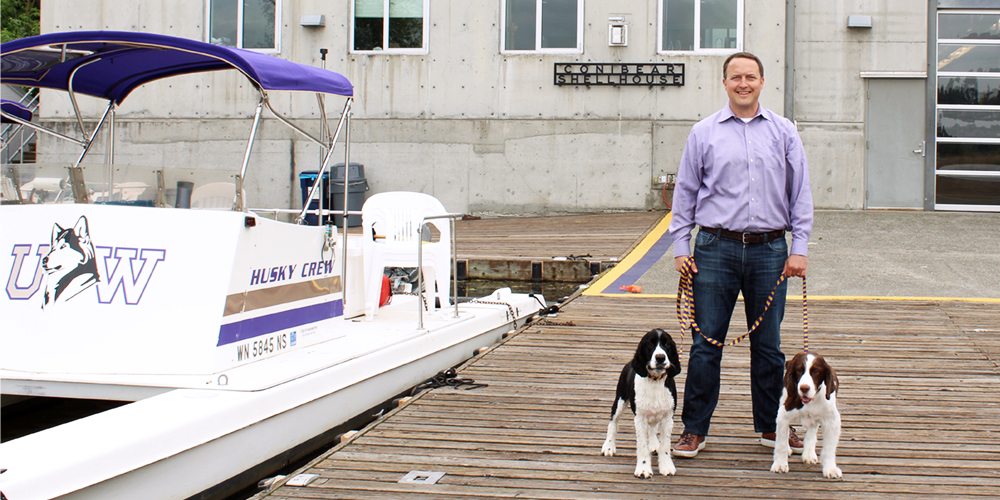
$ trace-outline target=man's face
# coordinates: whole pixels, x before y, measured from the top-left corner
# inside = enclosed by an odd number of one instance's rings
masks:
[[[756,113],[761,89],[763,88],[764,80],[755,61],[747,58],[737,57],[729,62],[724,79],[724,83],[730,102],[731,107],[735,114],[749,117]]]

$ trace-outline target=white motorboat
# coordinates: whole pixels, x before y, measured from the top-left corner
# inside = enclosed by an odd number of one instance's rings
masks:
[[[340,74],[247,51],[155,34],[94,31],[45,34],[2,44],[2,83],[66,91],[78,115],[77,135],[49,129],[4,109],[4,119],[80,145],[80,159],[68,166],[4,166],[0,230],[0,276],[8,279],[0,304],[0,387],[5,398],[56,397],[123,401],[127,404],[0,444],[0,492],[10,500],[34,498],[181,498],[199,494],[275,458],[469,357],[524,322],[545,305],[542,297],[501,290],[476,301],[434,304],[434,294],[399,295],[366,317],[365,268],[366,235],[349,233],[348,185],[346,167],[344,207],[248,209],[243,187],[250,170],[254,138],[264,109],[323,150],[322,172],[329,171],[335,145],[343,147],[345,165],[350,165],[349,131],[353,86]],[[115,112],[131,91],[162,77],[219,70],[238,71],[260,94],[240,172],[222,178],[222,210],[187,209],[186,188],[218,173],[185,169],[124,167],[113,163]],[[338,123],[315,136],[274,109],[267,96],[280,90],[339,95],[346,101]],[[104,115],[89,129],[79,113],[78,94],[106,100]],[[106,167],[81,164],[103,130],[108,129]],[[340,214],[342,227],[321,224],[330,212]],[[307,199],[318,198],[320,174]],[[421,226],[414,251],[425,243]],[[303,223],[314,209],[314,225]]]

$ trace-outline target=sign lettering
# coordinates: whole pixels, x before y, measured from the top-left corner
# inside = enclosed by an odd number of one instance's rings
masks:
[[[684,86],[685,67],[683,63],[554,63],[554,84],[558,86],[568,85],[607,86]]]

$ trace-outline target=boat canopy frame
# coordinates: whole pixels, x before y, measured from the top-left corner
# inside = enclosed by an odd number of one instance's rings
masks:
[[[76,31],[45,34],[11,41],[0,45],[1,83],[66,91],[69,96],[81,137],[77,138],[34,123],[4,109],[3,118],[78,145],[83,150],[69,171],[77,171],[106,122],[109,130],[107,153],[109,193],[114,186],[114,134],[116,110],[130,93],[143,84],[174,76],[223,70],[235,70],[243,74],[258,92],[259,96],[239,175],[237,174],[233,210],[246,211],[241,189],[248,171],[250,157],[264,107],[282,123],[321,148],[323,160],[320,172],[296,217],[296,223],[303,223],[311,200],[315,198],[341,133],[349,128],[354,91],[351,82],[339,73],[246,50],[160,34],[114,31]],[[321,115],[321,136],[315,136],[274,109],[269,100],[268,90],[315,92],[319,103]],[[93,129],[88,131],[77,101],[77,93],[108,100],[105,111]],[[331,135],[323,97],[326,93],[345,97],[346,101],[335,133]],[[349,132],[345,132],[345,165],[349,164]],[[347,219],[347,168],[344,177],[345,193],[343,215]],[[77,202],[88,202],[86,192],[73,192]],[[320,199],[319,212],[324,210]]]

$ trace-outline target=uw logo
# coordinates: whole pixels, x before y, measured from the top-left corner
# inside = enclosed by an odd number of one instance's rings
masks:
[[[42,303],[43,308],[70,300],[91,286],[96,286],[98,303],[110,304],[120,297],[126,304],[135,305],[139,303],[159,262],[165,261],[165,249],[95,246],[90,242],[89,229],[86,219],[82,216],[73,228],[63,228],[58,224],[54,224],[51,244],[15,244],[12,249],[13,262],[6,286],[7,296],[12,300],[29,300],[44,288]]]
[[[98,301],[104,304],[112,303],[119,294],[126,304],[134,305],[138,304],[159,262],[165,261],[165,249],[142,249],[123,247],[96,246],[98,271],[102,277],[107,277],[96,282]],[[7,296],[12,300],[29,300],[41,289],[45,272],[41,263],[51,247],[47,244],[34,245],[28,244],[21,244],[13,246],[14,263],[6,285]],[[31,272],[25,273],[24,261],[31,261],[30,257],[34,253],[34,266],[28,265]],[[21,276],[31,276],[30,281],[25,286],[26,279]]]

